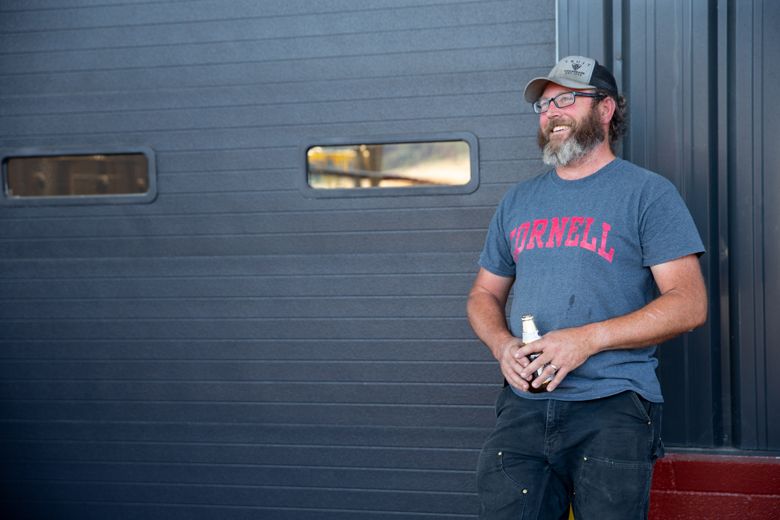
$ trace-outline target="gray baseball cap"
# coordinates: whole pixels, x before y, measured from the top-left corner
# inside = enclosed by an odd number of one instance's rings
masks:
[[[600,89],[608,92],[616,98],[618,94],[618,88],[614,77],[611,72],[594,59],[581,56],[567,56],[559,61],[546,77],[537,77],[528,82],[524,91],[524,99],[532,104],[539,99],[548,83],[553,83],[574,89],[591,90]]]

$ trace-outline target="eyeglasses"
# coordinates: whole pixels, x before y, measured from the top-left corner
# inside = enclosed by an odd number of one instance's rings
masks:
[[[561,109],[574,104],[577,96],[601,99],[606,97],[604,94],[579,92],[572,91],[562,93],[552,98],[546,99],[540,99],[533,103],[533,108],[535,113],[539,114],[547,112],[551,102],[554,103],[557,108]]]

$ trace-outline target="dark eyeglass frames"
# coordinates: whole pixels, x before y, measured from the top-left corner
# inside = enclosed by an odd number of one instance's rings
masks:
[[[576,100],[576,97],[587,97],[591,98],[602,99],[606,97],[604,94],[579,92],[572,91],[562,93],[552,98],[546,99],[540,99],[533,103],[533,108],[535,113],[539,114],[547,112],[551,102],[554,103],[557,108],[561,109],[574,104]]]

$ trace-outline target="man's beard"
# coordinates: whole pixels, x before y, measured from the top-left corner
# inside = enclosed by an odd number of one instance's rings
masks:
[[[566,166],[583,158],[592,150],[605,139],[605,132],[599,120],[595,105],[579,124],[568,119],[565,123],[571,125],[571,135],[562,141],[555,142],[550,140],[553,127],[561,125],[564,121],[557,118],[549,121],[545,129],[540,128],[538,134],[538,143],[543,153],[542,158],[544,163],[552,167]]]

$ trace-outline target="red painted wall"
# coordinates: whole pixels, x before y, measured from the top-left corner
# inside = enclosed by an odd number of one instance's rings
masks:
[[[722,520],[734,519],[745,520],[763,520],[780,519],[780,457],[759,457],[671,454],[656,462],[651,493],[650,520],[699,520],[703,519]]]

